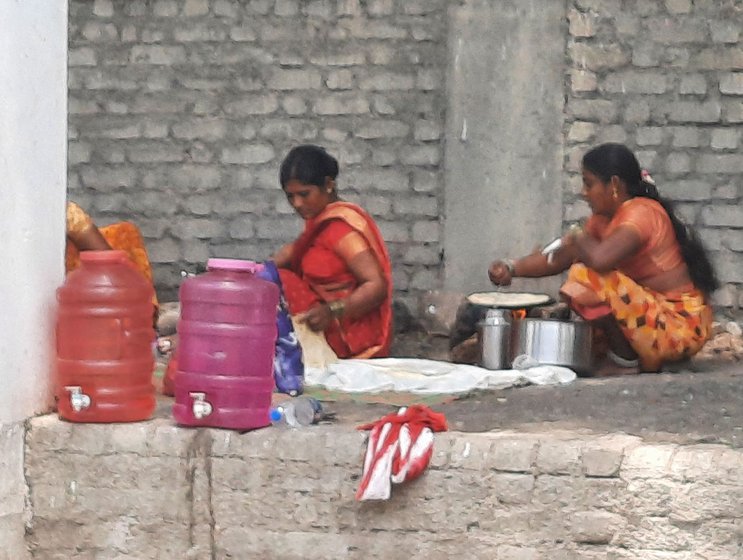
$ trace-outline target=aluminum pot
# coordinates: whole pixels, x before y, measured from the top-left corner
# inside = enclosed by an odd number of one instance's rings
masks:
[[[511,363],[516,356],[525,354],[533,358],[541,364],[554,365],[567,367],[579,373],[589,373],[591,368],[592,344],[591,326],[587,323],[582,321],[564,321],[552,319],[525,318],[513,322],[511,330]]]

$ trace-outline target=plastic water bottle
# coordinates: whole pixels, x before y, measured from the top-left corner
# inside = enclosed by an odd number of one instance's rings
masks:
[[[278,425],[284,424],[292,428],[301,428],[316,423],[322,415],[322,406],[319,401],[313,398],[305,396],[301,396],[282,403],[270,410],[270,419],[273,424]]]
[[[182,283],[180,290],[181,313],[177,328],[179,339],[176,358],[177,370],[174,380],[175,403],[173,409],[174,418],[180,425],[216,427],[247,430],[270,425],[269,416],[274,385],[273,370],[274,348],[277,334],[276,311],[279,299],[279,291],[276,285],[255,276],[256,262],[228,259],[209,259],[206,273],[188,278]]]
[[[129,260],[124,251],[85,251],[80,254],[81,266],[67,276],[63,286],[57,290],[58,308],[56,328],[56,368],[55,389],[60,417],[75,422],[128,422],[149,419],[155,408],[155,392],[152,380],[154,361],[152,346],[155,334],[152,324],[152,306],[153,288]]]

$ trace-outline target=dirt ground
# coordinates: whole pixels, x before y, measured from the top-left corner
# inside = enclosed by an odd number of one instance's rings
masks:
[[[725,443],[737,447],[743,447],[743,361],[706,359],[689,362],[677,373],[647,374],[617,378],[580,378],[570,384],[562,386],[529,386],[490,391],[479,391],[450,402],[433,406],[437,410],[446,413],[451,429],[468,432],[478,432],[507,429],[534,431],[570,429],[610,433],[620,432],[641,436],[649,441]],[[393,356],[445,359],[448,353],[448,339],[415,331],[396,335],[392,352]],[[357,423],[369,421],[394,410],[394,406],[353,402],[336,402],[325,405],[336,412],[340,422]]]
[[[585,430],[608,433],[622,432],[640,436],[648,440],[682,442],[717,442],[743,448],[743,352],[727,352],[695,359],[676,368],[677,372],[602,379],[580,378],[565,386],[530,386],[471,393],[432,407],[446,414],[451,429],[468,432],[509,429],[528,430],[562,429]],[[394,357],[411,357],[449,360],[449,341],[448,337],[428,335],[422,330],[411,329],[395,335],[392,351]],[[396,406],[380,404],[367,404],[350,399],[325,403],[325,408],[337,414],[337,421],[353,425],[374,420],[395,410]],[[168,415],[173,400],[163,398],[157,415]],[[736,345],[743,340],[738,333]]]

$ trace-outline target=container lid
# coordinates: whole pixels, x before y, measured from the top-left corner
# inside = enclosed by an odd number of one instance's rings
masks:
[[[94,263],[112,263],[116,262],[127,261],[128,259],[126,252],[122,250],[88,250],[80,252],[80,258],[81,262]]]
[[[237,259],[215,258],[210,258],[207,262],[207,270],[223,270],[245,272],[255,273],[257,267],[255,261]]]
[[[501,325],[505,325],[510,324],[505,315],[506,310],[498,308],[488,310],[484,320],[480,323],[485,326]]]

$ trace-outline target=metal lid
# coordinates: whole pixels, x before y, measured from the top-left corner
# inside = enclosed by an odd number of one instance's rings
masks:
[[[494,308],[496,309],[489,309],[487,312],[482,324],[486,326],[499,325],[508,324],[508,321],[506,317],[506,310],[502,309]]]

